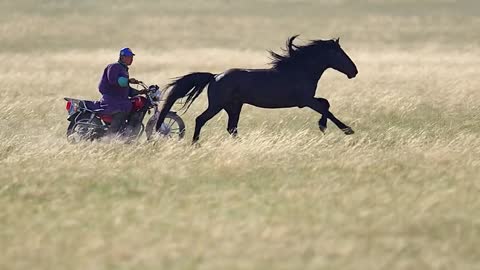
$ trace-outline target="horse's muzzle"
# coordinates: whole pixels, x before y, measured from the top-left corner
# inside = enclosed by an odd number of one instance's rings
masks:
[[[358,71],[354,72],[356,73],[350,74],[347,75],[348,79],[350,79],[355,78],[358,73]]]

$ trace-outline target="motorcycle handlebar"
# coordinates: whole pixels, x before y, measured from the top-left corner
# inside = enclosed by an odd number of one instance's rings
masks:
[[[158,91],[159,88],[158,85],[154,85],[150,86],[147,85],[142,81],[135,80],[135,83],[131,82],[132,84],[136,84],[140,85],[141,88],[147,92],[151,91],[150,87],[155,86],[155,87]]]
[[[134,84],[143,84],[143,82],[138,80],[134,78],[130,78],[129,81],[129,83]]]

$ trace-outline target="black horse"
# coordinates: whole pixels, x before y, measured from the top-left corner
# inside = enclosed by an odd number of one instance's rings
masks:
[[[314,97],[319,79],[327,68],[332,68],[344,74],[350,79],[355,77],[358,72],[356,66],[340,46],[339,39],[325,40],[314,40],[303,46],[294,45],[293,41],[299,35],[288,38],[284,56],[269,50],[272,57],[272,67],[268,69],[231,69],[219,74],[200,72],[191,73],[176,79],[166,87],[172,87],[160,113],[156,128],[158,130],[166,115],[177,99],[187,96],[185,105],[186,111],[208,84],[208,108],[196,118],[196,124],[192,142],[198,141],[202,126],[224,108],[228,115],[228,123],[227,130],[234,137],[237,133],[237,125],[243,104],[248,104],[264,108],[308,107],[323,115],[318,122],[321,131],[325,132],[327,125],[327,118],[333,122],[347,135],[354,134],[353,130],[335,117],[329,110],[330,104],[326,99]]]

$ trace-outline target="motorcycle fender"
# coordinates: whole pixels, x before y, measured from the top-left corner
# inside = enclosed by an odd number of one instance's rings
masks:
[[[79,113],[80,112],[77,112],[73,114],[68,116],[67,120],[71,122],[71,121],[75,120],[77,116]]]
[[[154,132],[155,127],[159,117],[160,113],[158,110],[148,121],[145,127],[145,131],[148,139],[149,138],[150,138]]]

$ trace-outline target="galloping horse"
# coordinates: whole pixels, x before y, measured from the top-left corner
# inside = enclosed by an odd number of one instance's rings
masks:
[[[325,40],[314,40],[304,46],[294,45],[293,41],[299,35],[288,38],[284,56],[269,50],[272,58],[271,69],[231,69],[219,74],[200,72],[191,73],[178,78],[170,83],[167,87],[172,87],[160,113],[156,128],[158,130],[163,122],[166,115],[177,99],[187,96],[184,108],[188,109],[193,102],[208,84],[208,108],[196,118],[196,124],[192,142],[198,141],[202,126],[223,109],[228,113],[227,131],[234,137],[237,133],[237,125],[243,104],[248,104],[259,107],[268,108],[308,107],[322,115],[318,123],[320,130],[324,133],[327,127],[327,119],[329,119],[347,135],[354,134],[353,130],[339,120],[329,111],[330,105],[326,99],[314,97],[318,81],[326,69],[332,68],[344,74],[350,79],[355,77],[358,71],[354,63],[340,46],[339,39]]]

